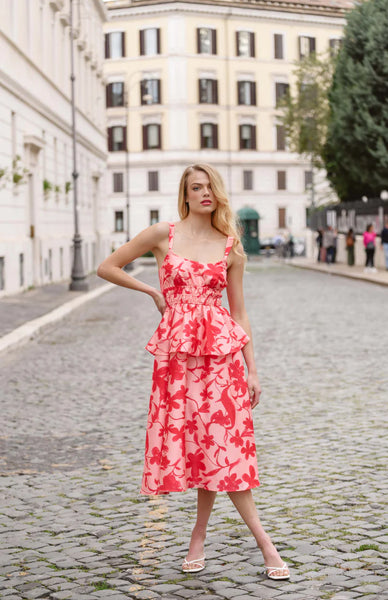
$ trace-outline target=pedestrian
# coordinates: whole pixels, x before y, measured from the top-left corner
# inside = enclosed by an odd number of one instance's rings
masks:
[[[316,243],[318,248],[318,251],[317,262],[321,262],[322,258],[322,254],[323,240],[323,230],[321,229],[317,229]]]
[[[366,253],[366,258],[365,271],[371,271],[376,272],[376,268],[374,266],[375,242],[376,237],[376,233],[374,230],[373,224],[368,224],[365,231],[363,235],[363,241]]]
[[[323,234],[323,246],[326,251],[326,263],[330,265],[333,261],[335,249],[335,237],[334,232],[332,226],[329,225]]]
[[[384,224],[384,228],[382,229],[381,236],[381,242],[384,252],[385,258],[385,262],[386,270],[388,270],[388,216],[386,216],[385,219]]]
[[[337,251],[338,234],[338,230],[334,228],[333,233],[333,245],[332,258],[332,262],[333,264],[336,263]]]
[[[355,236],[354,231],[351,227],[348,231],[346,238],[346,240],[347,262],[348,266],[354,266],[355,262],[354,245],[355,247]]]
[[[251,490],[259,485],[252,416],[252,409],[258,405],[261,391],[254,359],[251,329],[244,305],[242,285],[245,257],[220,173],[207,164],[197,164],[186,168],[181,178],[178,197],[179,222],[173,223],[161,222],[147,228],[102,262],[97,271],[99,276],[114,283],[150,295],[162,315],[161,323],[145,347],[155,356],[152,388],[146,434],[144,471],[140,493],[150,495],[166,494],[197,487],[197,518],[192,531],[189,549],[181,567],[184,572],[197,572],[205,568],[204,546],[207,526],[217,492],[225,491],[251,531],[262,553],[267,576],[271,579],[289,579],[289,571],[262,525],[257,512]],[[125,273],[121,268],[151,249],[158,263],[161,291]],[[221,293],[227,287],[230,313],[221,306]],[[245,377],[243,357],[249,373]]]

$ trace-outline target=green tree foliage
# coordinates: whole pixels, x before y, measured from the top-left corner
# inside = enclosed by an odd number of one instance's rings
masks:
[[[341,200],[346,201],[357,199],[364,195],[371,197],[378,197],[383,189],[388,189],[388,0],[370,0],[361,4],[349,13],[342,47],[339,53],[329,97],[330,109],[330,118],[326,142],[323,155],[328,178]]]
[[[290,93],[284,95],[279,105],[281,112],[279,119],[284,126],[290,150],[304,156],[310,160],[313,166],[319,168],[323,167],[322,155],[327,133],[329,111],[328,94],[332,79],[333,61],[329,55],[317,55],[313,53],[297,63],[293,74],[295,79]]]

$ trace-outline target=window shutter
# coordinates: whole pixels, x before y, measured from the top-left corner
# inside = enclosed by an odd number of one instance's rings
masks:
[[[301,36],[300,35],[298,39],[299,41],[299,58],[301,59],[303,56],[303,51],[302,47],[303,41],[303,37]]]
[[[201,79],[198,79],[198,103],[202,103],[201,92]]]
[[[122,150],[126,151],[127,149],[127,128],[125,125],[123,128],[123,135]]]
[[[212,34],[212,54],[216,55],[217,53],[217,33],[215,29],[213,29],[211,30]]]
[[[256,150],[257,145],[256,140],[256,127],[255,125],[251,127],[251,137],[252,135],[251,149]]]
[[[197,53],[199,54],[201,52],[200,37],[200,28],[197,28]]]
[[[309,47],[310,53],[314,53],[316,49],[316,38],[314,37],[310,37],[309,40]]]
[[[213,80],[212,84],[213,86],[213,100],[214,104],[218,104],[218,80]]]
[[[143,98],[146,93],[146,82],[145,80],[141,80],[140,83],[140,104],[142,105],[146,103],[144,99]]]
[[[122,32],[121,35],[121,56],[124,57],[126,56],[125,49],[125,32]]]
[[[286,172],[284,171],[277,171],[277,189],[280,190],[285,190],[286,188]]]
[[[280,34],[274,34],[274,55],[275,59],[283,59],[283,36]]]
[[[286,226],[286,209],[284,208],[278,208],[278,226],[280,229],[284,229]]]
[[[147,126],[145,125],[144,124],[142,128],[143,146],[143,150],[147,150],[148,148],[148,143],[147,130]]]
[[[204,134],[204,128],[202,123],[200,126],[200,147],[202,148],[206,147],[204,146],[205,140],[204,142],[204,137],[203,132]]]
[[[162,148],[161,131],[161,126],[162,125],[158,124],[158,144],[157,148],[161,149]]]
[[[106,87],[106,106],[107,108],[111,106],[110,99],[110,94],[111,84],[108,84]]]
[[[162,104],[161,91],[161,81],[159,78],[157,81],[157,93],[158,97],[157,100],[159,104]]]
[[[145,54],[144,43],[144,30],[140,30],[139,32],[140,38],[140,55],[144,55]]]
[[[219,149],[218,148],[218,126],[217,124],[213,124],[213,148]]]
[[[158,28],[156,29],[157,43],[157,54],[159,54],[161,53],[160,42],[160,28]]]
[[[243,149],[243,145],[242,132],[242,125],[239,125],[239,146],[240,150]]]
[[[250,55],[251,57],[255,57],[255,36],[254,32],[251,32],[250,35]]]
[[[251,105],[257,106],[256,105],[256,82],[251,82]]]
[[[109,127],[108,130],[108,151],[112,151],[113,149],[113,140],[112,127]]]
[[[285,142],[284,127],[280,125],[276,125],[277,137],[277,150],[285,150]]]
[[[238,105],[242,104],[241,97],[242,96],[241,91],[241,83],[243,82],[237,82],[237,103]]]
[[[240,32],[236,31],[236,56],[240,56],[239,47],[239,33]]]
[[[109,38],[109,34],[105,34],[105,58],[110,58],[110,51]]]

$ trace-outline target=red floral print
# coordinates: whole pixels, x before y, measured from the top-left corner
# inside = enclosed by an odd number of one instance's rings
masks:
[[[259,485],[252,415],[241,349],[249,339],[241,327],[233,321],[228,312],[221,304],[221,294],[227,283],[226,258],[234,239],[228,238],[224,259],[214,264],[204,264],[178,256],[172,251],[173,229],[171,224],[169,250],[159,272],[161,288],[166,299],[167,307],[159,326],[147,345],[147,349],[155,355],[154,370],[145,444],[145,460],[141,494],[165,494],[195,487],[216,491],[237,491],[249,489]]]

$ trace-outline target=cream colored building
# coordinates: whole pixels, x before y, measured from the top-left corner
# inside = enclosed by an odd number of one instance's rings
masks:
[[[69,18],[70,0],[0,0],[0,294],[13,293],[30,287],[68,278],[71,273],[73,224],[72,161],[70,78],[70,35]],[[74,0],[76,102],[79,214],[80,230],[83,240],[83,261],[86,272],[93,270],[110,249],[110,232],[107,225],[105,195],[106,141],[105,102],[105,85],[103,81],[103,23],[106,19],[106,11],[102,0]]]
[[[345,13],[352,5],[351,0],[304,0],[295,3],[281,0],[275,4],[269,1],[158,2],[143,0],[106,0],[109,19],[105,26],[105,77],[107,86],[109,158],[109,176],[108,185],[115,244],[125,241],[127,224],[127,160],[129,165],[130,236],[157,220],[176,219],[177,184],[184,167],[195,162],[209,162],[218,168],[224,176],[234,210],[248,205],[260,213],[260,237],[287,230],[298,236],[305,232],[305,210],[309,202],[310,165],[287,150],[282,129],[277,121],[276,100],[292,82],[293,63],[304,54],[314,51],[320,53],[339,45],[343,30]],[[129,153],[125,152],[127,138]]]

